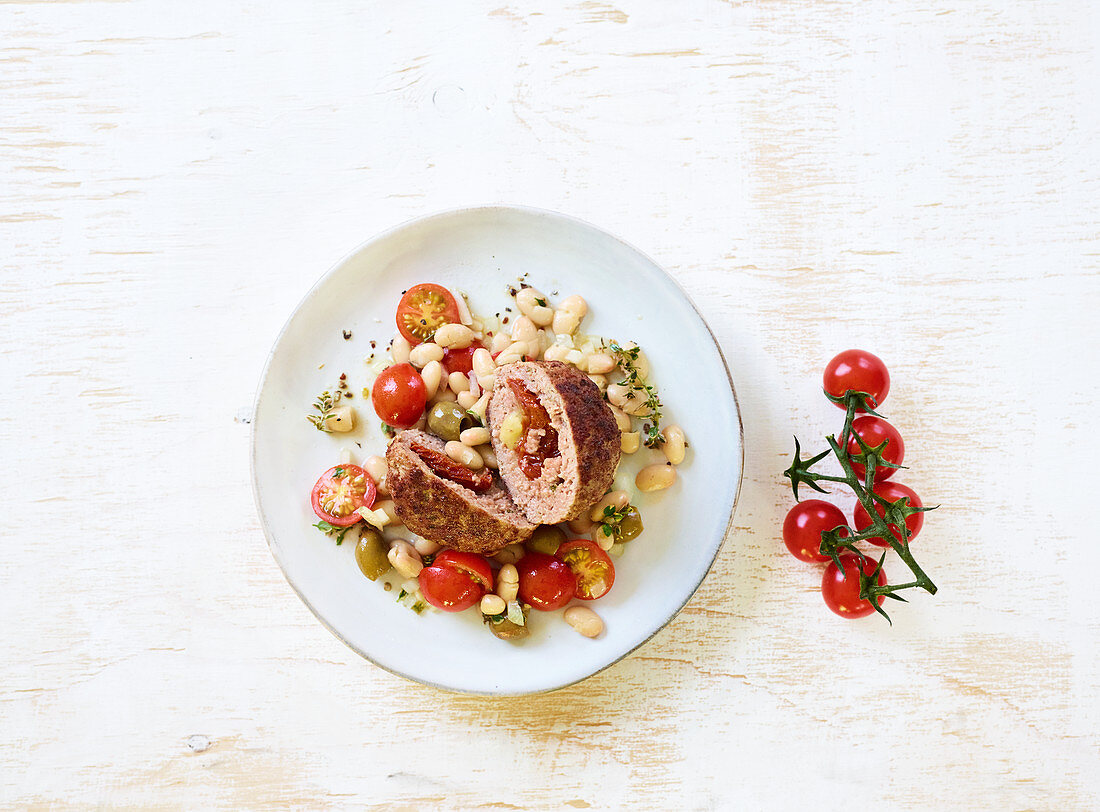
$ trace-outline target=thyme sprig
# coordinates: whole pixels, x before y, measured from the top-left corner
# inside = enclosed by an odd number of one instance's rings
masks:
[[[878,598],[882,596],[901,601],[906,599],[895,593],[912,588],[920,588],[934,595],[938,588],[913,558],[908,542],[911,535],[905,521],[911,515],[936,509],[911,506],[907,497],[891,502],[873,491],[875,471],[878,467],[903,467],[882,459],[882,455],[888,441],[872,448],[851,427],[857,408],[875,414],[868,406],[876,402],[867,393],[850,390],[840,397],[828,396],[831,401],[845,405],[845,420],[840,440],[832,435],[826,438],[829,449],[807,459],[802,459],[799,441],[796,437],[793,464],[783,473],[791,482],[794,495],[798,501],[798,486],[803,484],[819,492],[825,492],[818,482],[835,482],[850,487],[872,522],[861,533],[846,525],[821,533],[820,553],[829,556],[841,570],[840,553],[848,550],[858,556],[862,564],[871,559],[855,546],[856,542],[882,538],[905,563],[915,578],[907,583],[879,585],[877,581],[886,557],[885,550],[871,573],[860,572],[860,598],[868,600],[878,613],[890,621],[889,615],[879,606]],[[844,475],[838,476],[815,473],[810,469],[831,453],[838,460]],[[853,461],[865,465],[865,475],[862,482],[853,469]],[[852,438],[860,448],[859,454],[851,454],[848,447]],[[902,535],[900,541],[895,535],[895,529]],[[883,511],[881,517],[875,505]]]
[[[630,509],[629,505],[622,508],[616,508],[611,505],[606,505],[603,510],[603,514],[601,518],[600,531],[606,537],[611,537],[616,541],[621,537],[622,533],[621,523],[628,514]]]
[[[327,535],[331,536],[335,536],[337,546],[341,545],[347,533],[355,527],[355,524],[348,526],[335,526],[326,521],[322,520],[312,525]]]
[[[327,433],[331,433],[331,429],[327,427],[326,422],[331,416],[333,411],[340,401],[343,393],[338,390],[334,393],[330,393],[327,389],[318,396],[313,405],[314,409],[320,414],[313,414],[307,415],[306,419],[320,431]]]
[[[656,388],[649,383],[639,369],[638,364],[640,349],[637,345],[626,349],[613,340],[608,345],[625,377],[621,384],[644,398],[643,402],[648,409],[642,433],[644,445],[649,448],[656,448],[666,440],[660,428],[662,404]]]

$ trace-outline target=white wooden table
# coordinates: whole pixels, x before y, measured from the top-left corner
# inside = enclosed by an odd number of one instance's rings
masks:
[[[0,447],[3,451],[0,700],[0,802],[9,807],[238,807],[786,809],[1094,809],[1100,806],[1100,625],[1094,593],[1100,562],[1094,522],[1100,235],[1100,17],[1085,0],[665,2],[495,3],[5,2],[0,5]],[[503,701],[450,695],[406,682],[364,662],[321,627],[288,587],[262,540],[249,487],[247,414],[268,347],[296,302],[323,271],[353,246],[391,224],[443,208],[495,202],[541,205],[590,220],[648,251],[689,290],[717,333],[739,388],[747,441],[746,476],[734,528],[714,569],[687,609],[651,642],[609,671],[553,695]],[[896,609],[894,623],[841,621],[823,607],[815,568],[788,557],[779,539],[793,433],[809,442],[839,428],[840,413],[818,396],[821,367],[848,345],[878,352],[894,373],[888,413],[906,434],[910,484],[941,509],[927,518],[918,557],[942,589]]]

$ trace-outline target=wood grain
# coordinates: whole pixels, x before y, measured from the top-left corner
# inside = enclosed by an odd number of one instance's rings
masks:
[[[0,500],[6,561],[0,572],[5,654],[0,670],[0,802],[13,808],[155,807],[792,809],[849,807],[855,797],[882,809],[1094,809],[1100,806],[1100,628],[1092,586],[1100,559],[1091,524],[1090,462],[1097,457],[1100,284],[1100,79],[1096,9],[1072,0],[865,3],[833,0],[531,4],[5,2],[0,7],[0,433],[6,472]],[[434,210],[496,201],[554,208],[592,221],[650,252],[690,291],[719,337],[738,386],[747,438],[746,476],[734,528],[713,571],[687,609],[651,642],[609,671],[551,696],[502,700],[446,695],[393,677],[361,660],[322,629],[288,587],[264,545],[249,490],[247,408],[272,338],[312,281],[350,248],[384,227]],[[839,413],[818,396],[822,364],[847,345],[877,351],[894,372],[888,412],[905,433],[912,486],[940,509],[925,522],[919,558],[942,589],[896,610],[894,624],[839,621],[820,602],[817,571],[782,554],[777,529],[792,500],[780,481],[796,434],[808,440],[839,428]]]

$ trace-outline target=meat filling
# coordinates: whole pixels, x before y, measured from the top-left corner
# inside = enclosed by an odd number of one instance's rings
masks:
[[[410,447],[436,475],[452,481],[477,493],[485,493],[491,488],[493,481],[491,472],[486,469],[474,471],[455,461],[438,450],[430,447],[419,440],[414,439],[410,441]]]
[[[551,424],[548,412],[542,405],[536,395],[519,381],[512,379],[507,382],[523,411],[522,438],[518,448],[518,461],[520,469],[529,481],[541,477],[543,464],[546,459],[559,456],[558,433]]]

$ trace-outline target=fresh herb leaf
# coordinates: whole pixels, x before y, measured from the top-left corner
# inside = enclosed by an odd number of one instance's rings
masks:
[[[342,392],[338,390],[333,394],[326,390],[318,396],[313,405],[318,414],[307,415],[306,419],[320,431],[327,433],[331,433],[331,429],[327,427],[326,422],[331,417],[332,412],[339,402],[342,396]]]
[[[649,448],[657,448],[666,440],[660,429],[660,423],[662,412],[662,404],[656,388],[649,383],[639,370],[638,363],[641,348],[636,345],[626,349],[613,340],[607,345],[625,376],[622,385],[639,394],[648,410],[647,421],[643,426],[642,436],[643,444]]]
[[[324,520],[322,520],[312,525],[327,535],[331,536],[335,536],[337,546],[342,544],[345,537],[349,531],[353,529],[356,525],[344,526],[335,526]]]

